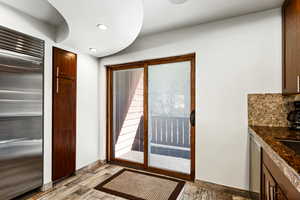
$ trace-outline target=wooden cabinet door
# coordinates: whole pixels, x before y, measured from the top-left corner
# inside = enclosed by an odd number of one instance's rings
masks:
[[[272,159],[268,155],[265,151],[262,151],[262,177],[261,181],[262,185],[261,190],[261,200],[299,200],[300,198],[300,194],[296,188]]]
[[[76,80],[65,78],[53,76],[53,124],[52,147],[52,180],[56,181],[60,179],[71,175],[75,172],[76,152]],[[73,63],[73,67],[76,68],[76,63],[77,62]],[[55,64],[53,67],[56,68]]]
[[[260,200],[288,200],[284,193],[270,173],[267,168],[263,165],[262,170],[262,199]]]
[[[283,66],[283,94],[293,94],[300,93],[300,46],[300,0],[287,0],[283,7]]]
[[[262,169],[262,186],[261,184],[262,190],[262,199],[260,200],[276,200],[276,183],[266,167],[263,164]]]
[[[53,50],[53,71],[54,71],[53,75],[62,78],[67,78],[75,80],[76,78],[76,64],[77,58],[76,54],[54,47]]]
[[[288,200],[281,188],[277,185],[276,198],[276,200]]]

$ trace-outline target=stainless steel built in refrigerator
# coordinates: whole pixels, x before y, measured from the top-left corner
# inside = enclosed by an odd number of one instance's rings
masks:
[[[38,39],[5,28],[0,26],[0,200],[11,199],[43,185],[43,79],[44,57],[44,42]]]

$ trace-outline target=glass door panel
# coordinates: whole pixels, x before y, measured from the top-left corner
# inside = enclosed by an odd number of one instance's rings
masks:
[[[180,62],[148,66],[148,153],[149,167],[151,167],[188,174],[191,172],[191,158],[190,125],[189,118],[191,111],[191,64],[190,60],[185,62]]]
[[[119,70],[113,71],[113,149],[114,157],[118,159],[140,163],[144,162],[144,116],[143,117],[144,109],[144,97],[143,99],[144,91],[144,68],[137,68],[135,69],[123,70]]]

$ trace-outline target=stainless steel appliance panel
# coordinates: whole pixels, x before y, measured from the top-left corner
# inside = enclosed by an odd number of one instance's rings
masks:
[[[8,29],[0,26],[0,200],[12,199],[29,191],[37,188],[43,186],[43,71],[44,65],[43,61],[44,51],[44,41]]]

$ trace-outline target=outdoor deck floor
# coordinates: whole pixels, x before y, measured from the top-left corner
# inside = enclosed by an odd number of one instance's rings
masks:
[[[191,161],[189,159],[179,158],[168,156],[156,154],[148,154],[150,155],[149,162],[150,160],[149,166],[151,166],[157,168],[169,170],[183,173],[188,174],[190,174],[190,165]],[[124,160],[134,161],[139,163],[143,163],[143,158],[144,154],[143,152],[135,151],[131,151],[127,153],[120,156],[119,158],[126,159]]]

